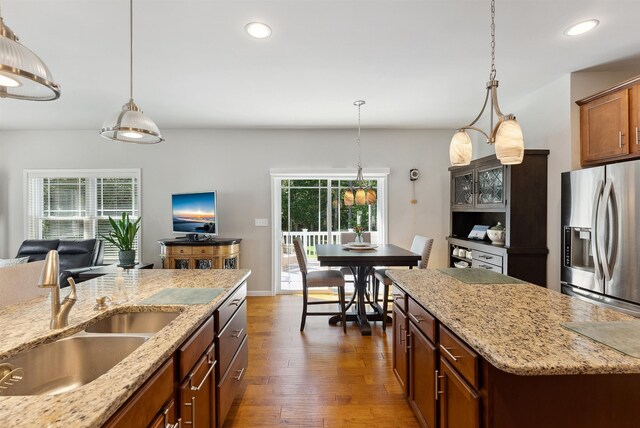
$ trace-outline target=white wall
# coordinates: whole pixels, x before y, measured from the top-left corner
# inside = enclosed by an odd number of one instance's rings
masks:
[[[251,291],[257,292],[271,290],[271,228],[254,227],[254,218],[270,218],[271,209],[269,168],[355,168],[356,154],[354,130],[164,130],[167,141],[155,146],[126,145],[102,140],[95,131],[0,131],[0,258],[14,256],[23,238],[23,169],[47,168],[142,168],[143,261],[160,264],[158,239],[171,237],[170,210],[170,194],[174,192],[197,191],[215,189],[219,191],[220,232],[222,236],[242,238],[241,251],[241,265],[254,271],[249,286]],[[362,159],[365,167],[389,167],[389,242],[409,248],[413,234],[422,234],[436,238],[429,267],[444,267],[447,259],[445,240],[449,225],[448,148],[451,131],[417,130],[364,130],[362,140],[363,154]],[[416,184],[418,205],[409,204],[412,197],[408,171],[412,168],[419,168],[423,175]]]

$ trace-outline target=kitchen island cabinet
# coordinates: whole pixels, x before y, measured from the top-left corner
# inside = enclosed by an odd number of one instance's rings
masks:
[[[570,427],[591,428],[607,426],[630,428],[638,426],[635,411],[640,395],[640,360],[626,355],[562,327],[562,323],[574,321],[608,321],[631,320],[630,316],[591,304],[530,284],[465,284],[435,269],[389,272],[395,285],[394,294],[406,293],[401,299],[408,301],[409,343],[409,369],[408,374],[409,402],[422,426],[445,428],[565,428]]]
[[[77,333],[96,321],[117,313],[155,311],[180,312],[176,318],[103,375],[89,383],[56,395],[0,396],[0,419],[11,422],[12,427],[48,426],[52,427],[145,426],[172,427],[180,423],[186,428],[195,416],[197,427],[222,425],[225,419],[216,413],[222,399],[226,403],[234,399],[238,387],[222,397],[216,395],[220,379],[216,370],[220,356],[226,353],[218,338],[227,324],[224,320],[236,320],[234,325],[246,331],[246,311],[242,312],[246,293],[246,281],[251,272],[247,270],[228,269],[224,270],[145,270],[127,271],[123,275],[129,300],[124,304],[111,306],[105,311],[94,311],[96,296],[113,294],[116,275],[108,275],[85,282],[78,289],[78,299],[70,314],[68,328],[49,330],[50,302],[44,297],[3,308],[0,318],[0,328],[5,334],[0,344],[0,360],[11,357],[21,352]],[[142,301],[167,288],[219,288],[221,293],[207,304],[146,304]],[[248,360],[246,350],[246,332],[240,345],[232,344],[230,368],[246,371]]]

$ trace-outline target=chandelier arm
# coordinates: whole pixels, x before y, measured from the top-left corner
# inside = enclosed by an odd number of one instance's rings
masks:
[[[484,131],[478,127],[469,125],[470,126],[466,126],[459,129],[462,130],[473,130],[482,134],[487,138],[487,142],[490,142],[491,140],[490,136]]]
[[[468,125],[465,128],[474,129],[473,127],[478,121],[482,116],[486,108],[488,100],[489,100],[489,93],[491,88],[487,88],[484,101],[482,108],[480,112],[474,120]],[[464,128],[460,128],[463,129],[465,129]]]
[[[501,111],[499,107],[497,92],[497,83],[496,85],[491,87],[491,95],[492,99],[493,109],[498,117],[500,122],[505,119],[504,118],[505,116]]]

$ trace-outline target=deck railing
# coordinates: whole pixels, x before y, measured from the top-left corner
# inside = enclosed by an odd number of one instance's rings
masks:
[[[329,231],[308,231],[308,229],[302,229],[302,231],[283,231],[282,246],[283,254],[291,254],[295,253],[293,245],[293,239],[298,238],[302,239],[303,246],[306,250],[308,256],[315,256],[315,245],[332,244],[341,244],[341,232],[331,232],[331,238],[329,238]],[[371,234],[372,242],[378,241],[374,237],[378,232],[372,231]]]

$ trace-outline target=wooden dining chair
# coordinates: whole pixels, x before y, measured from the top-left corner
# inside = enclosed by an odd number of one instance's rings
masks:
[[[343,275],[340,271],[334,270],[325,270],[308,272],[307,263],[306,252],[300,239],[296,238],[293,242],[296,255],[302,276],[303,282],[303,308],[300,330],[303,332],[307,316],[326,316],[341,315],[342,318],[343,330],[346,334],[346,313],[345,290],[345,280]],[[314,287],[337,287],[338,291],[338,301],[309,301],[308,290]],[[340,312],[335,313],[329,312],[309,312],[307,306],[325,304],[334,304],[338,303],[340,307]]]
[[[421,255],[421,259],[418,263],[417,268],[426,270],[433,244],[433,239],[418,235],[415,235],[411,247],[411,251]],[[389,270],[385,268],[380,269],[376,268],[373,293],[375,299],[378,300],[379,284],[382,282],[384,286],[383,295],[383,314],[387,314],[388,310],[388,299],[389,291],[392,281],[385,273]],[[383,330],[386,330],[386,319],[383,322]]]

